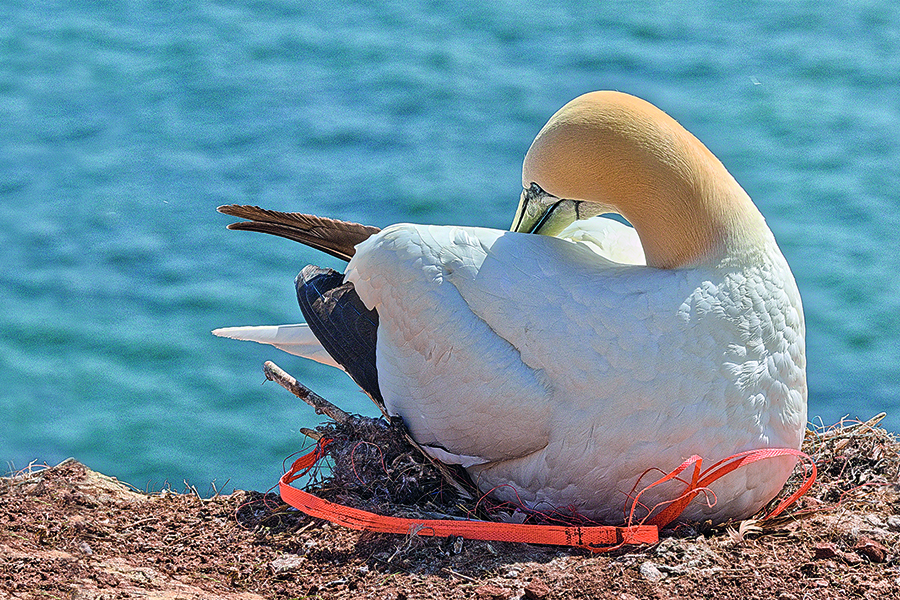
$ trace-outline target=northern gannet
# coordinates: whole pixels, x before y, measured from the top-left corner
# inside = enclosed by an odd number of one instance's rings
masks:
[[[218,335],[273,344],[289,352],[343,367],[389,414],[401,417],[414,438],[436,459],[463,465],[481,490],[534,509],[570,512],[610,524],[620,523],[637,480],[649,485],[648,469],[671,470],[695,453],[710,463],[746,450],[773,447],[800,448],[806,424],[805,329],[800,296],[791,272],[759,210],[718,159],[680,124],[650,103],[627,94],[605,91],[582,95],[562,107],[539,132],[524,160],[521,198],[510,232],[472,227],[397,224],[381,229],[293,213],[280,213],[247,206],[222,206],[219,211],[248,220],[228,227],[261,231],[297,240],[349,261],[343,275],[307,266],[297,278],[298,298],[309,325],[220,329]],[[778,493],[795,465],[795,457],[781,457],[742,467],[713,484],[714,506],[701,494],[681,516],[684,521],[739,519],[756,513]],[[641,500],[648,506],[677,496],[684,484],[673,483],[651,489]],[[633,228],[600,215],[620,214]]]

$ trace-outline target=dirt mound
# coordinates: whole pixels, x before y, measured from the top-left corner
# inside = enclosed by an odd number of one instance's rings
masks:
[[[666,533],[659,544],[595,556],[584,551],[561,548],[354,532],[306,517],[282,503],[277,495],[243,492],[203,499],[191,491],[144,494],[69,459],[56,467],[30,469],[0,480],[0,597],[21,598],[319,598],[600,598],[620,599],[686,597],[727,598],[895,598],[900,590],[900,446],[893,435],[877,427],[877,418],[867,423],[849,422],[808,432],[804,450],[816,459],[820,477],[808,494],[784,517],[765,522],[750,520],[721,527],[683,527]],[[319,433],[346,436],[333,444],[334,471],[322,471],[309,482],[319,494],[372,509],[413,510],[430,516],[471,514],[472,499],[465,499],[465,485],[455,487],[412,449],[400,444],[384,423],[368,433],[337,431],[331,425]],[[799,474],[787,485],[785,494],[800,484]]]

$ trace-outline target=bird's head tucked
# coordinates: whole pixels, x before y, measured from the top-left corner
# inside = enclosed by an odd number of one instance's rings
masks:
[[[559,198],[546,192],[536,182],[532,182],[523,190],[511,230],[513,231],[554,236],[558,234],[570,224],[579,219],[589,218],[608,211],[596,203],[565,198]]]
[[[671,268],[713,260],[753,238],[763,221],[751,200],[716,157],[704,145],[667,114],[646,101],[624,93],[605,91],[584,94],[562,107],[539,132],[526,155],[523,166],[523,191],[511,230],[555,236],[574,221],[607,213],[620,214],[636,228],[650,266]]]

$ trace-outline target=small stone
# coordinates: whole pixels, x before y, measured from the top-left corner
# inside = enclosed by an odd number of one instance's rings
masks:
[[[654,552],[659,556],[665,556],[670,554],[676,556],[680,555],[684,553],[684,549],[679,540],[675,538],[666,538],[660,542]]]
[[[657,565],[650,561],[646,561],[640,565],[639,569],[642,576],[646,579],[652,582],[657,582],[664,578],[665,574],[659,569]]]
[[[357,573],[362,576],[368,575],[369,571],[369,567],[366,565],[362,565],[357,569]]]
[[[549,586],[539,579],[533,579],[524,589],[524,597],[529,600],[542,600],[551,594]]]
[[[884,545],[869,538],[865,537],[861,537],[856,543],[853,548],[854,551],[867,558],[872,562],[877,563],[881,563],[886,562],[888,550]]]
[[[515,579],[519,577],[520,573],[517,569],[511,569],[505,573],[504,577],[508,579]]]
[[[92,549],[85,541],[80,541],[78,544],[78,549],[84,554],[89,556],[94,554]]]
[[[817,560],[822,560],[834,558],[839,555],[836,546],[832,543],[822,543],[814,547],[814,558]]]
[[[887,518],[887,527],[892,531],[900,531],[900,516],[896,515],[893,515]]]
[[[452,553],[457,555],[462,553],[463,549],[464,538],[458,536],[454,541],[452,547]]]
[[[270,566],[273,574],[278,575],[288,573],[296,570],[300,568],[304,561],[304,557],[292,554],[286,554],[270,562]]]
[[[507,590],[498,586],[492,585],[483,585],[475,589],[474,592],[477,597],[484,600],[507,600],[510,596],[510,592]]]
[[[879,528],[885,528],[886,524],[878,515],[874,514],[869,514],[865,516],[865,520],[873,526]]]

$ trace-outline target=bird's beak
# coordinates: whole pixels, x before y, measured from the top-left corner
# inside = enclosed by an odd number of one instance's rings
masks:
[[[529,187],[524,189],[511,227],[511,231],[555,236],[577,219],[593,216],[598,213],[583,214],[586,203],[581,201],[558,198],[544,191],[536,183],[532,183]]]
[[[513,223],[511,227],[511,231],[526,233],[543,233],[542,229],[547,227],[549,219],[552,215],[552,208],[558,199],[542,190],[537,184],[533,183],[523,190]]]

